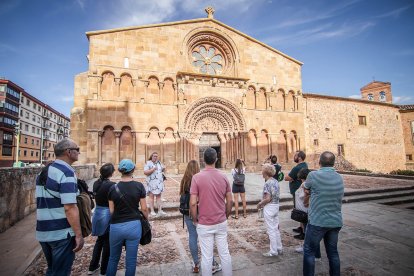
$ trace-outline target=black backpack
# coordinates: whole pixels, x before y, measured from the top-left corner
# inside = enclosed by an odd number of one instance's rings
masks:
[[[233,177],[233,182],[235,185],[239,185],[240,186],[244,185],[245,179],[245,174],[241,173],[239,173],[236,169],[236,173]]]
[[[190,194],[188,191],[186,192],[180,196],[180,202],[179,211],[181,214],[189,216],[190,212]]]

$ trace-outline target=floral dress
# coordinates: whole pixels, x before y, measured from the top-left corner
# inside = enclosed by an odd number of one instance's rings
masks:
[[[157,167],[157,169],[150,175],[146,177],[147,188],[147,192],[151,192],[152,194],[157,195],[162,193],[164,189],[163,177],[162,170],[162,163],[158,162],[154,164],[150,159],[145,165],[144,170],[149,170],[155,167]]]

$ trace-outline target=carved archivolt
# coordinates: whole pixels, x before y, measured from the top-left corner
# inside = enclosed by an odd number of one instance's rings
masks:
[[[191,105],[187,110],[184,119],[184,128],[189,131],[196,132],[220,132],[243,131],[245,127],[245,123],[242,114],[234,104],[222,98],[212,97],[206,97],[198,100]]]

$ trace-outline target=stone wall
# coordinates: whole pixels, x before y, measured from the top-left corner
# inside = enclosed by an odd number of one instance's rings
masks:
[[[414,170],[414,139],[413,130],[411,125],[414,120],[414,108],[406,110],[401,110],[401,120],[403,129],[404,137],[404,141],[406,160],[406,169],[409,169]]]
[[[29,214],[36,210],[35,185],[35,180],[38,173],[40,172],[41,168],[0,168],[0,233],[3,232]],[[81,166],[74,166],[78,176],[78,178],[86,180],[94,178],[95,170],[95,165],[83,165]]]
[[[342,145],[342,156],[346,165],[343,169],[366,169],[376,172],[388,173],[393,170],[405,168],[404,143],[400,115],[398,107],[390,104],[372,102],[368,101],[310,94],[305,94],[305,128],[307,160],[313,168],[317,167],[319,154],[327,150],[339,155],[339,146]],[[365,117],[365,125],[363,118],[360,122],[360,116]]]

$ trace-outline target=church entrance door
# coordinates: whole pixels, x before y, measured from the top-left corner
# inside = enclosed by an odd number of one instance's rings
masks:
[[[203,168],[205,167],[205,164],[203,156],[204,156],[204,151],[209,147],[210,147],[214,148],[217,152],[218,162],[217,160],[215,168],[221,168],[221,147],[220,142],[218,138],[218,134],[216,133],[203,133],[201,137],[200,136],[199,147],[199,159],[200,167]]]

